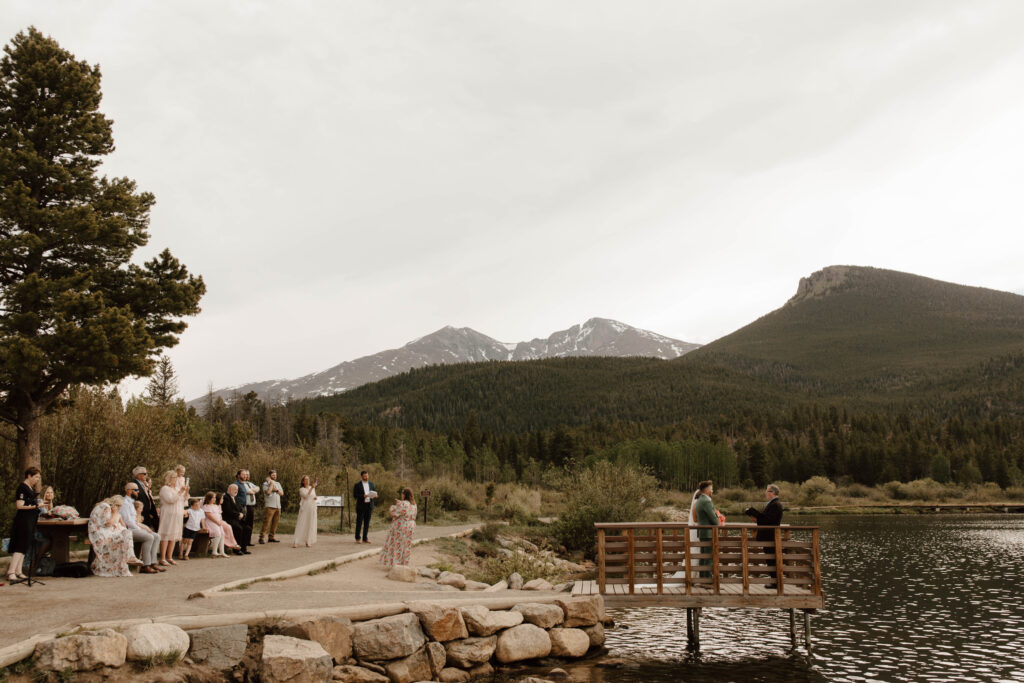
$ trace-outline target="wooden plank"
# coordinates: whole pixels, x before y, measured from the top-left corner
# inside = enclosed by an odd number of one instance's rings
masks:
[[[658,569],[657,574],[657,591],[660,595],[663,591],[663,574],[662,570],[663,562],[663,549],[662,545],[663,541],[663,531],[660,527],[656,530],[657,548],[657,565]]]
[[[714,592],[718,593],[720,588],[719,581],[720,577],[719,570],[719,564],[718,533],[716,530],[712,536],[712,573]]]
[[[776,526],[775,531],[776,563],[777,591],[780,596],[784,593],[783,562],[782,551],[782,529]]]
[[[818,596],[822,596],[821,583],[820,550],[819,549],[819,530],[815,527],[812,531],[813,558],[814,578],[814,585]]]
[[[686,532],[685,556],[684,565],[686,589],[686,594],[688,595],[692,592],[691,552],[689,531]]]
[[[598,573],[598,580],[599,588],[601,593],[605,593],[606,573],[606,544],[605,531],[598,527],[597,534]]]
[[[629,554],[628,565],[629,589],[630,594],[634,592],[635,577],[634,538],[634,530],[630,529],[628,534],[629,544],[628,556]]]

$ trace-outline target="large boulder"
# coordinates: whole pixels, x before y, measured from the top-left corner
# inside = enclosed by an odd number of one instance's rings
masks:
[[[418,618],[423,629],[430,638],[439,642],[443,642],[468,637],[467,627],[460,611],[457,607],[448,607],[426,602],[411,602],[406,605]]]
[[[522,613],[525,622],[533,624],[543,628],[548,629],[563,623],[564,619],[564,614],[563,610],[559,605],[548,603],[521,603],[513,606],[511,611],[516,611]]]
[[[582,657],[590,649],[590,636],[581,629],[573,628],[552,628],[548,633],[551,643],[550,655],[558,657],[568,657],[573,658]]]
[[[413,567],[402,565],[393,565],[386,576],[389,580],[415,583],[418,575],[417,570]]]
[[[591,647],[596,647],[604,645],[606,639],[604,627],[602,623],[598,623],[593,626],[582,628],[582,630],[589,636]]]
[[[481,605],[473,605],[461,608],[461,612],[470,633],[477,636],[489,636],[500,630],[510,628],[522,623],[524,617],[520,612],[498,611],[492,611]]]
[[[429,642],[426,647],[428,657],[433,678],[437,678],[445,667],[447,663],[447,655],[445,646],[438,642]]]
[[[319,643],[288,636],[266,635],[263,641],[261,676],[262,683],[325,683],[332,678],[333,669],[331,657]]]
[[[159,660],[169,664],[172,656],[176,662],[182,660],[189,648],[190,642],[188,634],[178,626],[163,623],[136,624],[121,631],[127,640],[126,659],[133,661],[152,661]]]
[[[194,662],[222,670],[231,669],[240,663],[245,653],[247,645],[247,636],[248,628],[246,624],[235,624],[231,625],[208,627],[187,632],[190,639],[189,658]]]
[[[584,597],[557,599],[556,603],[562,608],[565,615],[563,626],[567,628],[583,626],[587,627],[595,625],[603,620],[603,602],[600,598]]]
[[[443,571],[437,578],[437,583],[441,585],[449,585],[461,590],[465,588],[466,584],[466,579],[464,575],[447,571]]]
[[[412,612],[354,624],[353,649],[356,658],[360,660],[388,660],[407,657],[423,647],[427,640],[422,630],[418,616]]]
[[[281,630],[281,634],[288,636],[317,642],[327,651],[335,663],[342,663],[352,656],[352,640],[353,628],[351,620],[346,617],[320,616],[285,624]]]
[[[552,584],[543,578],[537,578],[525,583],[522,587],[523,590],[544,591],[552,591],[554,588]]]
[[[443,683],[464,683],[470,681],[471,677],[469,672],[453,667],[447,667],[442,670],[437,678],[437,680]]]
[[[55,639],[38,644],[35,649],[36,668],[43,671],[84,671],[106,667],[119,667],[125,663],[127,650],[127,637],[110,629],[95,632],[78,634]]]
[[[380,674],[365,668],[359,666],[347,665],[334,666],[333,673],[333,680],[343,683],[389,683],[389,679],[386,675]]]
[[[429,567],[418,567],[417,570],[419,576],[430,579],[435,580],[438,578],[441,572],[438,569]]]
[[[465,590],[470,591],[483,591],[488,589],[491,587],[490,584],[469,580],[467,580],[465,584]]]
[[[469,638],[453,641],[446,643],[447,661],[463,668],[471,668],[477,664],[489,661],[496,648],[497,642],[497,636],[491,636],[487,637]]]
[[[385,663],[385,667],[389,680],[393,683],[414,683],[418,681],[426,681],[434,678],[426,648],[421,649],[406,657]]]
[[[484,592],[499,592],[508,590],[509,586],[507,581],[502,580],[484,589]]]
[[[513,572],[508,578],[507,582],[510,590],[522,590],[524,585],[524,581],[522,576],[517,572]]]
[[[499,635],[495,654],[500,663],[509,663],[529,659],[533,659],[548,656],[551,651],[551,641],[546,630],[532,624],[521,624],[504,631]]]

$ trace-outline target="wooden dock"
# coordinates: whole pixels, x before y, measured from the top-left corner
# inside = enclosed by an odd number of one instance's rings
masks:
[[[810,646],[809,614],[825,605],[821,582],[819,528],[809,526],[760,527],[750,524],[728,524],[718,527],[694,527],[679,522],[673,523],[596,523],[598,577],[595,581],[576,582],[572,594],[582,596],[600,594],[609,607],[669,606],[687,608],[689,645],[699,648],[700,609],[707,607],[789,609],[791,637],[795,643],[795,609],[804,611],[805,643]],[[691,538],[692,529],[705,530],[706,540]],[[771,539],[757,541],[758,531]]]

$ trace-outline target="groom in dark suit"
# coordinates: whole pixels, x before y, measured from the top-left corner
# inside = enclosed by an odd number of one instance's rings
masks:
[[[353,499],[356,505],[356,516],[355,539],[357,543],[369,543],[367,536],[374,507],[374,497],[369,496],[370,492],[376,492],[375,486],[369,479],[368,472],[364,470],[360,474],[360,481],[356,482],[353,489]]]
[[[777,485],[771,484],[766,487],[765,494],[767,502],[763,510],[759,512],[753,507],[748,508],[744,513],[753,518],[759,527],[772,526],[780,526],[783,510],[779,495],[780,491]],[[774,541],[775,534],[773,529],[761,528],[756,532],[755,541]],[[762,552],[773,555],[772,559],[768,560],[768,565],[773,567],[777,565],[774,555],[774,548],[764,548]],[[774,583],[768,583],[765,588],[774,589],[778,585]]]

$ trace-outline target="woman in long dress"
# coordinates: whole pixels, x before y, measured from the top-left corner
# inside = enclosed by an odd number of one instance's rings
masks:
[[[208,532],[210,541],[209,549],[214,557],[229,557],[224,551],[225,541],[225,536],[222,526],[223,522],[220,508],[216,504],[216,494],[212,491],[206,493],[201,508],[205,515],[203,523]]]
[[[379,560],[384,566],[389,567],[396,565],[409,565],[412,537],[416,524],[415,520],[418,512],[411,489],[405,487],[402,492],[402,498],[389,508],[389,512],[392,519]]]
[[[91,512],[88,524],[88,534],[95,555],[91,567],[94,575],[104,577],[113,577],[130,576],[129,563],[135,559],[134,555],[132,533],[123,524],[120,514],[120,510],[123,499],[119,496],[114,496],[98,503]]]
[[[225,540],[225,547],[237,550],[241,548],[235,539],[233,527],[223,519],[222,503],[226,493],[217,493],[215,499],[215,518],[220,526]]]
[[[316,541],[317,531],[317,498],[315,488],[318,483],[318,479],[311,484],[309,475],[305,475],[301,478],[299,493],[299,508],[292,547],[298,547],[300,543],[310,548]]]
[[[172,557],[174,545],[182,539],[184,513],[182,501],[183,496],[187,496],[188,489],[183,480],[179,480],[177,472],[169,469],[163,476],[163,485],[159,491],[160,511],[160,519],[158,531],[161,539],[159,564],[164,566],[177,564]]]
[[[37,495],[36,490],[41,482],[41,476],[39,468],[32,466],[25,471],[25,479],[17,488],[15,500],[16,510],[12,526],[12,531],[9,546],[11,554],[11,560],[8,571],[8,580],[12,582],[28,578],[23,572],[23,566],[25,555],[31,547],[34,540],[36,525],[39,516]]]

